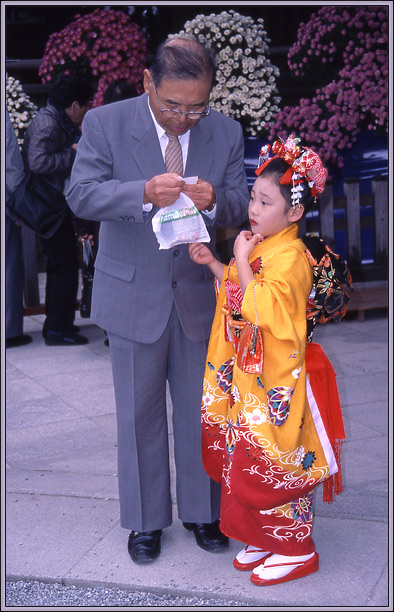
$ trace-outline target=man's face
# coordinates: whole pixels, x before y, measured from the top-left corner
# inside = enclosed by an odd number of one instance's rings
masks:
[[[179,136],[185,133],[197,124],[200,118],[191,118],[186,115],[177,115],[173,116],[169,113],[164,113],[159,109],[168,109],[193,112],[203,112],[208,105],[211,86],[211,82],[206,80],[169,80],[163,79],[156,90],[151,76],[149,70],[145,70],[144,75],[144,88],[145,92],[149,97],[149,103],[156,120],[163,129],[171,135]]]

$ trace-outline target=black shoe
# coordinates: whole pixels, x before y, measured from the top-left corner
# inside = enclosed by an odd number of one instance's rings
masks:
[[[78,333],[80,332],[80,328],[78,325],[74,324],[72,324],[71,327],[66,329],[64,333],[69,334],[73,334]],[[47,332],[47,326],[46,321],[43,326],[42,335],[43,333],[44,339]]]
[[[6,339],[6,348],[10,348],[14,347],[21,346],[28,344],[32,342],[32,337],[28,335],[22,335],[20,336],[14,337]]]
[[[219,530],[219,520],[212,523],[183,523],[184,527],[189,531],[193,531],[197,544],[203,549],[210,552],[220,552],[226,549],[229,545],[228,538]]]
[[[159,556],[161,549],[161,543],[160,541],[162,530],[154,530],[156,531],[140,532],[132,531],[129,536],[128,543],[128,551],[133,561],[137,563],[146,563],[154,560]]]
[[[55,345],[70,346],[83,345],[88,343],[88,339],[85,337],[75,333],[67,332],[62,332],[46,331],[44,334],[45,344],[53,346]]]

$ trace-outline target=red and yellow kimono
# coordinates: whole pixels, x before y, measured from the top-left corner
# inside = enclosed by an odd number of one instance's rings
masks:
[[[335,374],[319,345],[313,345],[310,368],[306,366],[306,303],[312,287],[312,267],[305,253],[306,247],[298,237],[297,225],[293,224],[281,232],[265,239],[255,247],[249,259],[255,280],[249,284],[243,297],[240,290],[235,261],[225,267],[209,344],[202,405],[202,449],[204,468],[213,479],[222,483],[221,530],[229,537],[271,552],[288,555],[303,555],[315,551],[311,535],[313,515],[313,489],[339,471],[329,429],[330,412],[327,406],[333,395],[332,382],[327,384],[326,372],[335,379]],[[312,390],[309,371],[314,364],[320,388],[318,402]]]

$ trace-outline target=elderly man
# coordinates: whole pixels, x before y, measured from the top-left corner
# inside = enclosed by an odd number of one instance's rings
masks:
[[[210,51],[195,40],[175,38],[165,42],[158,50],[150,69],[144,72],[144,95],[89,111],[82,125],[83,132],[72,174],[68,201],[77,216],[102,222],[93,291],[92,319],[108,332],[115,390],[118,430],[118,466],[121,525],[131,531],[128,542],[129,553],[136,563],[154,560],[159,554],[162,529],[172,524],[166,400],[166,380],[169,384],[172,402],[178,516],[187,530],[193,532],[198,545],[212,552],[223,550],[229,543],[219,529],[220,503],[220,486],[209,479],[203,468],[201,457],[200,409],[206,352],[215,306],[214,281],[209,269],[191,262],[186,244],[161,251],[152,227],[152,217],[161,208],[171,205],[183,193],[190,197],[204,218],[212,239],[210,248],[215,249],[215,228],[234,227],[245,222],[249,197],[243,161],[243,136],[240,124],[209,109],[209,98],[215,75],[215,63]],[[185,184],[182,177],[199,176],[197,184]]]

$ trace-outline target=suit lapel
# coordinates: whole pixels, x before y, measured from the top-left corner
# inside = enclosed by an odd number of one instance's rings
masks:
[[[189,149],[185,172],[185,176],[199,176],[203,177],[208,175],[212,166],[214,159],[214,152],[211,145],[212,133],[208,123],[202,118],[197,125],[191,130],[190,134]]]
[[[145,94],[138,99],[137,107],[131,131],[131,138],[137,142],[133,148],[131,154],[136,164],[139,168],[143,176],[152,177],[165,172],[165,167],[156,130],[151,117],[148,105],[148,99]]]
[[[132,156],[136,164],[139,168],[143,176],[156,176],[154,175],[165,173],[165,166],[156,130],[151,117],[148,105],[148,97],[144,94],[137,100],[137,106],[131,131],[131,138],[138,141],[132,151]],[[211,168],[214,161],[214,152],[211,147],[212,133],[208,121],[201,119],[197,125],[191,129],[188,156],[185,172],[185,176],[207,176]]]

